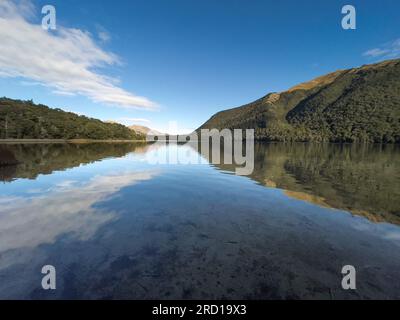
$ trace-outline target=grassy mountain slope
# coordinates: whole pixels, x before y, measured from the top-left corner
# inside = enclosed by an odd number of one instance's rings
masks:
[[[217,113],[198,129],[210,129],[215,128],[220,130],[224,128],[233,129],[239,129],[254,128],[256,132],[256,139],[274,141],[324,141],[347,142],[363,141],[376,142],[400,142],[400,60],[397,59],[347,70],[340,70],[299,85],[280,93],[272,93],[247,105]]]
[[[0,139],[84,139],[119,140],[144,140],[144,135],[136,132],[123,125],[115,123],[106,123],[99,120],[78,115],[74,113],[63,111],[59,109],[52,109],[43,105],[37,105],[30,101],[15,100],[4,98],[0,98]]]

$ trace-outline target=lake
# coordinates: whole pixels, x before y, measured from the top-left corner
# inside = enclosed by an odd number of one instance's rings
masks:
[[[5,144],[0,146],[1,155],[17,159],[19,164],[0,166],[0,299],[333,299],[400,298],[400,147],[392,145],[278,144],[256,143],[254,170],[250,176],[236,176],[234,165],[214,165],[204,161],[200,164],[173,164],[151,163],[147,160],[169,152],[177,152],[196,159],[203,156],[187,145],[169,145],[160,148],[155,145],[122,143],[60,144]],[[342,268],[351,264],[356,270],[357,290],[342,290]],[[43,265],[53,265],[56,270],[57,290],[42,290]]]

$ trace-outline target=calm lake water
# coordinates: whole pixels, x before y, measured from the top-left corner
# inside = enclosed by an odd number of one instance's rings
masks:
[[[255,144],[255,172],[247,177],[233,175],[235,166],[202,164],[150,164],[149,157],[177,151],[195,159],[201,155],[194,149],[183,145],[158,148],[154,145],[99,144],[9,144],[0,146],[0,156],[15,157],[19,165],[0,166],[0,298],[5,299],[242,299],[327,299],[400,298],[400,150],[398,146],[371,146],[288,144]],[[44,265],[54,265],[57,273],[57,290],[43,291],[41,270]],[[353,265],[357,272],[357,290],[344,291],[341,287],[343,265]]]

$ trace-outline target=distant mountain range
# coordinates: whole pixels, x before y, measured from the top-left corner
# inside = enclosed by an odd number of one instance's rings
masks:
[[[145,140],[145,135],[129,128],[121,124],[103,122],[99,120],[80,115],[70,112],[66,112],[60,109],[53,109],[41,104],[35,104],[31,101],[24,101],[5,98],[0,98],[0,139],[61,139],[65,140],[76,139],[111,140]]]
[[[400,59],[396,59],[346,70],[340,70],[301,84],[281,93],[271,93],[253,102],[243,106],[219,112],[213,116],[198,129],[238,129],[255,128],[255,139],[271,141],[320,141],[343,142],[382,142],[387,143],[400,142]]]
[[[140,133],[146,135],[150,133],[152,135],[161,135],[162,133],[156,130],[148,128],[149,127],[138,125],[133,125],[128,127],[138,133]]]

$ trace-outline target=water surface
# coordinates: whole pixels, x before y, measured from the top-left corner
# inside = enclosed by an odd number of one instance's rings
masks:
[[[149,164],[149,156],[177,151],[195,159],[202,155],[186,145],[157,148],[153,145],[131,144],[10,144],[0,146],[0,156],[17,159],[18,164],[0,167],[0,256],[0,299],[241,299],[327,299],[400,298],[400,149],[395,146],[314,145],[310,144],[255,144],[255,170],[250,177],[235,176],[233,165],[188,164]],[[41,267],[49,264],[55,266],[57,273],[57,290],[47,292],[41,288]],[[357,273],[357,291],[346,291],[341,288],[341,267],[348,264],[355,266]]]

